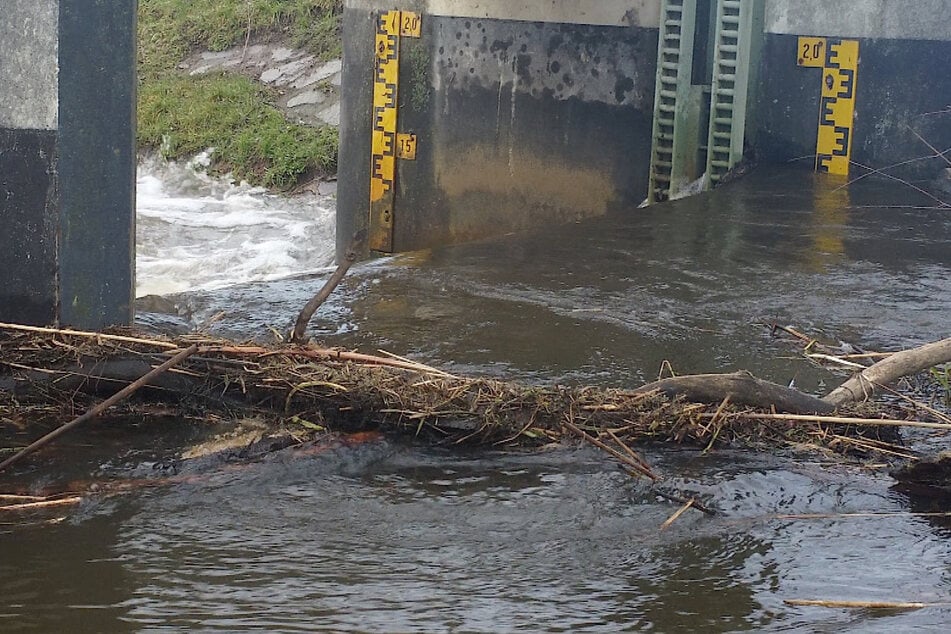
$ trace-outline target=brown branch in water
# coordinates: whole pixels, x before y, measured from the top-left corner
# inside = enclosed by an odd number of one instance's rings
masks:
[[[303,308],[299,314],[289,340],[295,343],[301,343],[305,341],[304,335],[308,324],[314,313],[326,300],[343,279],[348,270],[356,260],[360,247],[366,238],[367,232],[363,230],[355,234],[342,260],[332,275],[318,292]]]
[[[660,479],[651,470],[629,456],[625,455],[594,437],[588,434],[568,420],[566,419],[562,421],[562,425],[570,431],[581,438],[588,441],[617,459],[638,473],[646,477],[655,482]]]
[[[834,405],[794,389],[759,379],[745,372],[738,372],[727,374],[713,374],[685,375],[652,382],[633,391],[639,393],[657,390],[670,397],[682,396],[688,401],[702,403],[721,403],[728,394],[733,404],[766,408],[775,407],[776,410],[794,413],[828,413],[834,411]]]
[[[784,604],[791,606],[807,606],[816,607],[841,608],[881,609],[904,610],[947,606],[951,604],[946,602],[936,603],[910,602],[866,601],[826,600],[796,599],[785,599]]]
[[[183,361],[200,349],[196,343],[181,351],[163,363],[90,410],[39,439],[6,460],[0,463],[0,472],[11,465],[49,443],[70,430],[100,414],[110,407],[126,398],[145,385],[151,380],[175,365]]]
[[[900,378],[945,363],[951,363],[951,337],[915,348],[897,352],[858,373],[824,397],[822,401],[836,407],[852,402],[866,400],[876,393],[878,385],[888,385]]]
[[[80,503],[83,499],[79,495],[51,500],[47,500],[5,505],[0,505],[0,512],[19,512],[71,505]]]

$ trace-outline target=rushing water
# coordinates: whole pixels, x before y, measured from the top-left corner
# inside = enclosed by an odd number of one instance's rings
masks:
[[[309,194],[290,198],[267,195],[263,189],[234,183],[230,179],[210,177],[199,168],[207,164],[207,155],[202,155],[186,163],[166,163],[152,156],[140,166],[137,181],[137,295],[163,294],[200,289],[212,289],[239,283],[274,279],[319,270],[333,263],[334,203],[331,195]]]
[[[241,469],[199,471],[188,479],[162,483],[152,466],[204,432],[183,420],[159,430],[92,427],[37,458],[15,479],[42,488],[72,479],[102,482],[131,477],[155,484],[117,496],[94,496],[58,525],[0,526],[0,631],[620,631],[943,631],[951,618],[951,534],[946,524],[908,514],[930,503],[898,492],[884,469],[844,466],[831,460],[741,451],[646,447],[647,458],[675,487],[699,496],[720,512],[716,518],[688,512],[664,532],[658,528],[675,509],[592,449],[558,449],[532,455],[435,449],[386,438],[299,457],[286,452]],[[805,172],[762,171],[712,194],[523,235],[374,261],[357,266],[312,322],[315,337],[329,344],[392,351],[452,369],[542,383],[563,382],[624,386],[648,381],[666,359],[678,373],[743,369],[817,391],[842,377],[805,365],[789,342],[771,335],[765,324],[776,321],[836,340],[873,347],[903,346],[951,335],[951,211],[900,206],[922,202],[901,187],[866,181],[845,189]],[[184,331],[204,325],[226,336],[267,339],[287,327],[327,275],[296,275],[328,265],[331,199],[287,203],[244,188],[153,175],[140,176],[140,291],[166,293],[143,301],[142,327]],[[940,604],[916,611],[884,611],[787,606],[785,599],[916,601]],[[779,514],[893,512],[893,516],[791,520]],[[943,436],[920,435],[915,442],[944,447]]]

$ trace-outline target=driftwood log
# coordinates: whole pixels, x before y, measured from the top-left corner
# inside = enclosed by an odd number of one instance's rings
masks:
[[[738,372],[727,374],[711,374],[689,375],[669,378],[650,383],[634,391],[644,393],[656,390],[671,398],[679,396],[690,402],[707,403],[718,403],[727,398],[734,405],[752,406],[767,409],[773,408],[780,412],[800,414],[819,413],[829,413],[835,410],[835,406],[823,400],[794,389],[763,380],[745,372]]]
[[[887,386],[901,378],[946,363],[951,363],[951,337],[915,348],[897,352],[861,371],[823,398],[822,400],[836,407],[850,402],[859,402],[870,399],[881,386]]]

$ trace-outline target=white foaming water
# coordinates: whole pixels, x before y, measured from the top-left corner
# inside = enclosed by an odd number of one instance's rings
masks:
[[[228,177],[209,177],[203,170],[209,157],[204,153],[187,163],[168,162],[156,157],[147,157],[137,168],[137,296],[166,294],[190,290],[218,288],[251,281],[271,280],[319,270],[331,266],[334,258],[335,194],[306,193],[289,197],[271,195],[264,188],[251,187],[246,183],[236,184]]]

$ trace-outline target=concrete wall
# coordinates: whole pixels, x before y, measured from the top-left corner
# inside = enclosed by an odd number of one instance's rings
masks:
[[[0,20],[0,128],[19,129],[56,130],[58,118],[57,98],[58,0],[4,0],[3,16]]]
[[[845,2],[838,0],[766,0],[766,20],[765,29],[768,33],[879,39],[924,40],[951,41],[951,2],[944,0],[852,0]]]
[[[398,130],[419,135],[416,161],[398,160],[393,245],[396,252],[479,238],[554,222],[565,222],[641,203],[646,191],[657,39],[658,2],[460,2],[434,0],[395,4],[424,14],[421,38],[402,38],[399,89]],[[345,4],[340,168],[338,192],[338,247],[345,248],[354,232],[367,225],[373,68],[374,8],[382,3],[352,0]]]
[[[135,73],[135,2],[102,3],[96,0],[5,0],[0,17],[0,223],[0,320],[42,324],[60,323],[89,329],[131,322],[134,279]]]
[[[476,238],[635,207],[646,195],[660,0],[395,0],[349,0],[345,1],[340,171],[338,195],[338,245],[341,252],[356,230],[367,226],[376,15],[394,7],[423,15],[422,38],[402,38],[398,105],[399,131],[418,134],[417,160],[397,160],[393,244],[396,251]],[[752,47],[753,64],[745,130],[747,154],[759,162],[782,162],[815,155],[823,69],[798,67],[798,35],[858,39],[860,46],[851,153],[853,162],[878,168],[932,154],[917,134],[941,149],[951,147],[951,75],[944,66],[951,57],[951,0],[742,0],[759,3],[764,15],[764,29]],[[936,160],[913,160],[891,172],[899,177],[930,178],[947,164]],[[698,47],[697,58],[709,60],[710,43]],[[853,166],[853,176],[864,172]]]
[[[432,16],[482,18],[500,20],[617,26],[658,27],[660,13],[660,0],[599,0],[595,2],[588,0],[398,0],[390,2],[381,2],[377,0],[345,0],[345,8],[366,12],[388,9],[409,10]]]
[[[854,0],[846,4],[835,0],[767,0],[763,51],[759,61],[758,77],[748,137],[760,161],[781,162],[815,153],[822,69],[796,67],[798,35],[856,39],[860,44],[851,160],[858,164],[880,168],[933,154],[916,133],[941,150],[951,147],[951,113],[940,114],[951,104],[951,75],[945,67],[951,55],[951,0]],[[916,160],[888,171],[898,177],[929,179],[947,165],[938,158],[931,160]],[[850,175],[859,175],[868,171],[855,164]]]

